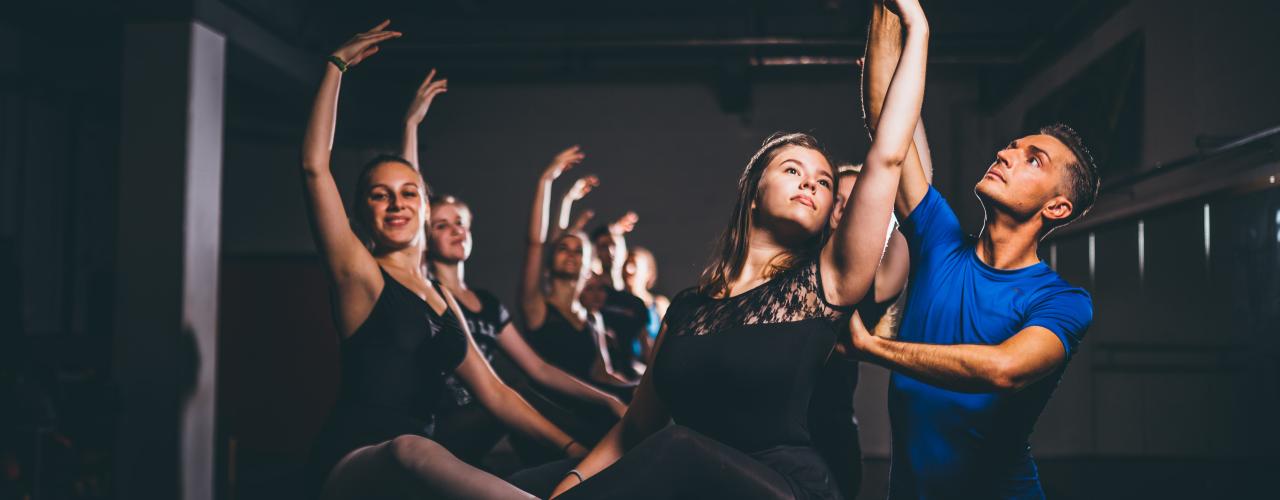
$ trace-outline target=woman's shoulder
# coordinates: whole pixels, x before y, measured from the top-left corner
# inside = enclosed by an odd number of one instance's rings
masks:
[[[694,286],[680,291],[671,298],[665,314],[666,321],[680,318],[689,312],[710,301],[710,297],[706,294],[698,287]]]

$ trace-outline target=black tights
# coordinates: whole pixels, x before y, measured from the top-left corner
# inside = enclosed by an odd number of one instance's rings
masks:
[[[563,494],[559,499],[666,499],[749,498],[753,499],[794,498],[795,494],[786,479],[778,472],[749,455],[683,426],[673,424],[652,435],[627,452],[614,464]],[[510,478],[512,484],[545,498],[575,464],[573,460],[563,460],[518,473]]]

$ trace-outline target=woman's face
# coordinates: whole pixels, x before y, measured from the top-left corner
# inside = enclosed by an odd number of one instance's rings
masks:
[[[429,216],[422,180],[418,173],[407,165],[396,162],[385,162],[375,167],[369,172],[367,189],[363,198],[366,204],[366,225],[370,230],[375,245],[381,248],[396,249],[421,243],[423,235],[423,217]]]
[[[623,278],[628,288],[636,288],[637,286],[646,290],[651,288],[655,277],[655,263],[653,257],[646,252],[630,251],[623,268]]]
[[[833,170],[824,155],[817,151],[805,147],[790,145],[781,148],[767,166],[760,179],[756,199],[753,205],[755,213],[755,224],[784,236],[805,239],[819,233],[828,222],[834,200],[833,189],[834,183]]]
[[[438,204],[431,214],[428,229],[428,244],[430,259],[448,262],[462,262],[469,258],[472,248],[471,221],[471,214],[467,208],[452,203]]]
[[[576,278],[580,275],[583,264],[584,242],[578,237],[574,235],[560,237],[553,249],[552,267],[551,271],[553,275],[564,277]]]

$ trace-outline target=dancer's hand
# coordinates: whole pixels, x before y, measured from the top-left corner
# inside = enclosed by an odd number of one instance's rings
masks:
[[[390,20],[385,20],[367,32],[358,33],[331,54],[344,62],[348,68],[356,66],[365,59],[378,52],[379,48],[377,44],[387,40],[400,37],[402,33],[385,29],[389,24]]]
[[[859,313],[856,309],[849,319],[850,339],[850,347],[852,347],[852,351],[847,353],[857,358],[865,358],[864,352],[873,340],[874,336],[865,326]]]
[[[572,223],[568,226],[567,230],[573,232],[580,232],[584,231],[587,225],[594,216],[595,212],[589,209],[585,209],[574,218]]]
[[[576,202],[582,199],[601,183],[596,175],[586,175],[576,181],[565,195],[565,199]]]
[[[560,152],[545,169],[544,174],[544,178],[553,180],[559,177],[563,172],[568,170],[579,163],[585,158],[585,154],[578,145],[574,145]]]
[[[637,214],[633,211],[629,211],[608,227],[611,234],[618,235],[622,235],[633,231],[635,226],[638,222],[639,218]]]
[[[422,122],[433,99],[438,95],[447,92],[447,79],[433,80],[436,75],[436,70],[432,68],[417,90],[406,114],[405,122],[415,126]]]

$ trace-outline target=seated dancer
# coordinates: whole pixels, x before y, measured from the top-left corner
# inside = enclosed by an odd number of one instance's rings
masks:
[[[473,337],[481,353],[490,361],[498,351],[504,352],[535,384],[606,410],[619,419],[627,408],[622,401],[568,374],[543,360],[526,342],[515,326],[506,308],[494,294],[482,289],[470,288],[465,280],[465,264],[472,251],[471,225],[473,220],[469,206],[451,196],[433,198],[431,205],[427,260],[431,276],[439,281],[457,300]],[[490,412],[477,403],[469,391],[451,375],[446,381],[448,391],[437,410],[436,439],[456,455],[474,465],[507,433],[507,428]],[[563,429],[571,429],[573,423],[557,421],[552,414],[545,414]],[[575,437],[593,442],[601,436],[588,437],[575,433]],[[608,427],[616,419],[609,419]]]
[[[566,498],[840,498],[840,493],[821,455],[811,446],[807,426],[809,396],[856,305],[873,292],[872,282],[880,263],[901,166],[910,147],[923,96],[928,26],[916,0],[896,0],[907,21],[907,41],[861,174],[837,229],[828,228],[836,179],[829,162],[811,137],[804,134],[776,135],[764,143],[740,177],[738,198],[718,253],[704,273],[700,287],[677,294],[666,315],[653,366],[646,372],[625,417],[559,485],[554,494]]]
[[[522,398],[498,379],[472,342],[456,302],[449,293],[422,273],[424,219],[428,214],[425,180],[407,159],[383,155],[368,162],[359,175],[351,206],[357,215],[349,220],[329,165],[339,89],[343,73],[377,52],[379,43],[401,36],[384,21],[369,31],[357,35],[333,52],[316,96],[304,138],[302,171],[311,224],[331,284],[335,324],[341,336],[342,373],[339,397],[314,446],[308,469],[309,487],[324,498],[382,498],[424,493],[443,496],[529,498],[526,494],[484,472],[463,463],[428,437],[433,410],[445,389],[444,378],[452,373],[468,385],[480,402],[507,425],[571,455],[582,455],[587,450],[536,412]],[[423,82],[427,100],[443,90],[444,83]]]
[[[828,359],[816,381],[809,404],[808,423],[812,443],[830,468],[841,495],[846,498],[856,498],[861,484],[861,453],[857,422],[854,411],[854,394],[858,380],[858,360],[834,355]],[[888,315],[905,285],[908,267],[906,241],[899,232],[890,229],[890,237],[875,279],[874,294],[869,292],[857,308],[868,327],[878,331],[892,328],[892,319]],[[572,458],[520,471],[508,479],[524,490],[537,494],[549,493],[565,473],[577,464]],[[857,180],[861,166],[843,165],[837,169],[837,186],[830,224],[833,228],[839,225],[843,209]],[[628,257],[628,268],[634,262],[640,264],[625,273],[630,287],[639,282],[653,283],[651,272],[645,263],[647,250],[637,247],[631,250],[633,257]],[[844,344],[838,344],[837,349],[844,349]],[[923,139],[917,136],[918,143]]]
[[[852,346],[863,358],[890,368],[889,404],[894,446],[890,498],[1044,498],[1027,438],[1092,320],[1090,295],[1065,281],[1037,257],[1037,245],[1048,233],[1082,216],[1092,206],[1100,181],[1090,155],[1075,132],[1063,125],[1050,125],[1032,135],[1017,138],[1001,151],[974,189],[985,211],[986,221],[977,238],[967,237],[951,207],[927,181],[913,152],[903,170],[896,207],[910,251],[911,275],[899,336],[894,340],[871,335],[859,321],[851,321]],[[870,45],[887,45],[890,60],[876,61],[886,51],[869,48],[866,72],[882,71],[892,66],[897,44],[883,41],[873,30]],[[875,126],[877,100],[869,95],[868,126]],[[881,25],[887,39],[899,30],[895,19]],[[879,126],[884,127],[890,112],[887,101]],[[910,15],[904,12],[900,20],[910,26]],[[881,8],[877,15],[894,16]]]
[[[543,358],[572,375],[625,400],[629,400],[634,384],[610,370],[609,352],[603,348],[603,333],[579,300],[589,277],[592,248],[586,235],[572,227],[558,233],[552,241],[552,252],[546,266],[548,278],[545,291],[543,284],[543,246],[546,241],[550,192],[555,179],[584,159],[585,155],[577,145],[559,153],[545,170],[540,178],[530,214],[529,232],[519,296],[527,333],[526,340]],[[564,197],[561,220],[566,220],[573,201],[579,200],[600,182],[593,175],[577,180]]]
[[[646,365],[652,362],[653,345],[656,340],[661,327],[661,321],[670,303],[669,298],[654,292],[658,274],[656,259],[650,250],[643,247],[635,246],[628,251],[623,270],[623,279],[627,290],[633,295],[642,300],[645,305],[647,316],[644,333],[639,338],[637,356]]]
[[[628,212],[613,223],[598,228],[591,234],[597,257],[593,267],[598,267],[598,274],[606,279],[608,296],[601,312],[607,330],[611,333],[610,352],[614,365],[621,374],[631,380],[638,380],[645,369],[644,363],[636,354],[649,321],[649,312],[645,302],[627,290],[624,278],[624,269],[627,256],[626,234],[632,231],[639,219],[635,212]]]
[[[465,263],[472,251],[471,230],[473,219],[469,206],[453,196],[445,196],[432,199],[427,231],[428,250],[426,262],[429,275],[440,282],[458,301],[470,331],[486,361],[492,363],[494,354],[500,350],[536,383],[565,395],[602,408],[619,419],[627,407],[621,400],[605,393],[547,363],[532,350],[515,327],[506,308],[496,296],[486,290],[470,288],[465,281]],[[479,403],[455,376],[445,379],[448,392],[436,410],[436,440],[464,461],[475,465],[507,432],[507,428]],[[433,71],[417,91],[406,114],[402,156],[418,166],[418,129],[430,104]],[[575,433],[576,438],[593,444],[599,437]],[[568,430],[574,425],[551,418],[560,428]],[[447,81],[436,83],[443,91]],[[615,419],[608,419],[610,427]]]

